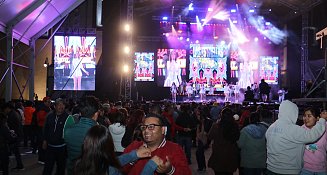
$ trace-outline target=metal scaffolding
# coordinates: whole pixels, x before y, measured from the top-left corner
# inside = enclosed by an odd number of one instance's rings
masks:
[[[308,25],[308,12],[306,12],[302,14],[302,32],[301,49],[301,93],[303,93],[305,92],[306,80],[305,78],[306,76],[308,61],[308,33],[309,28]]]
[[[132,71],[128,71],[131,72],[126,76],[125,77],[125,91],[124,93],[125,101],[127,101],[131,99],[131,86],[132,76],[133,72]],[[134,0],[128,0],[127,7],[127,22],[131,27],[133,23],[133,8]],[[132,48],[133,44],[133,37],[132,33],[129,33],[126,38],[126,41],[130,48]],[[132,60],[129,55],[126,61],[128,64],[129,65],[134,65],[132,64]],[[130,69],[132,70],[132,66]]]

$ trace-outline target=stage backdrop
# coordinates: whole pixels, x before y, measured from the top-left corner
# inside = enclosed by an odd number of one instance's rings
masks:
[[[96,37],[92,36],[54,36],[54,90],[95,90],[96,56]]]
[[[182,83],[182,81],[186,80],[186,50],[184,49],[158,49],[157,54],[157,82],[158,86],[171,87],[172,83],[175,83],[177,87]]]
[[[134,57],[134,81],[154,81],[154,53],[152,52],[135,52]]]
[[[208,91],[210,87],[214,87],[215,91],[222,91],[224,82],[226,82],[227,78],[227,58],[229,50],[229,45],[227,45],[223,42],[217,44],[190,44],[190,66],[189,83],[204,84]]]

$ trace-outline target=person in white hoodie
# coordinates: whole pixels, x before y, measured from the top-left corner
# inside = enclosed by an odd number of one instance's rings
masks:
[[[287,174],[292,175],[299,174],[301,170],[303,163],[303,156],[305,144],[316,141],[320,137],[322,136],[325,131],[325,122],[327,118],[327,115],[321,115],[321,117],[314,127],[313,126],[311,130],[307,130],[295,124],[297,120],[298,116],[298,106],[287,99],[280,104],[279,109],[278,119],[269,127],[266,133],[267,147],[267,175]]]
[[[110,114],[110,115],[109,119],[111,123],[109,126],[109,130],[112,136],[113,141],[115,148],[115,152],[117,156],[121,155],[123,153],[124,149],[124,148],[121,143],[121,141],[125,133],[126,128],[125,125],[126,116],[125,115],[121,110],[118,111]]]

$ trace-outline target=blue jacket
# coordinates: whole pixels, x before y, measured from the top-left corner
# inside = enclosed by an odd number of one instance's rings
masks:
[[[137,160],[138,158],[135,150],[129,153],[126,153],[118,157],[119,163],[120,161],[121,166],[123,166],[129,163]],[[150,160],[149,160],[143,169],[141,175],[146,175],[153,174],[156,169],[157,169],[157,166],[154,161]],[[110,166],[109,169],[109,175],[122,175],[122,174],[119,170],[115,168]]]

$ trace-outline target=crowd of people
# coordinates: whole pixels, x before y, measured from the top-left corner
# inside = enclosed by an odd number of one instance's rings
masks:
[[[8,102],[2,105],[0,115],[0,158],[2,174],[9,175],[9,155],[13,154],[16,159],[16,166],[13,170],[23,170],[24,166],[20,156],[20,147],[31,147],[32,152],[38,155],[39,164],[44,164],[43,175],[52,174],[56,166],[55,174],[108,174],[112,175],[125,174],[137,175],[142,174],[168,174],[185,175],[192,174],[189,164],[194,164],[191,152],[192,147],[196,147],[196,159],[199,173],[205,173],[210,167],[216,175],[231,175],[237,171],[241,174],[247,175],[308,174],[326,174],[326,157],[327,145],[326,124],[327,114],[325,110],[320,111],[313,107],[305,108],[300,116],[297,105],[288,100],[284,100],[279,107],[277,120],[273,121],[272,112],[264,105],[251,106],[236,104],[212,102],[202,103],[189,102],[185,103],[155,102],[151,103],[143,102],[119,102],[113,103],[106,100],[101,101],[93,96],[86,96],[75,102],[61,98],[52,101],[46,96],[42,101]],[[205,156],[206,149],[212,149],[208,162]]]

